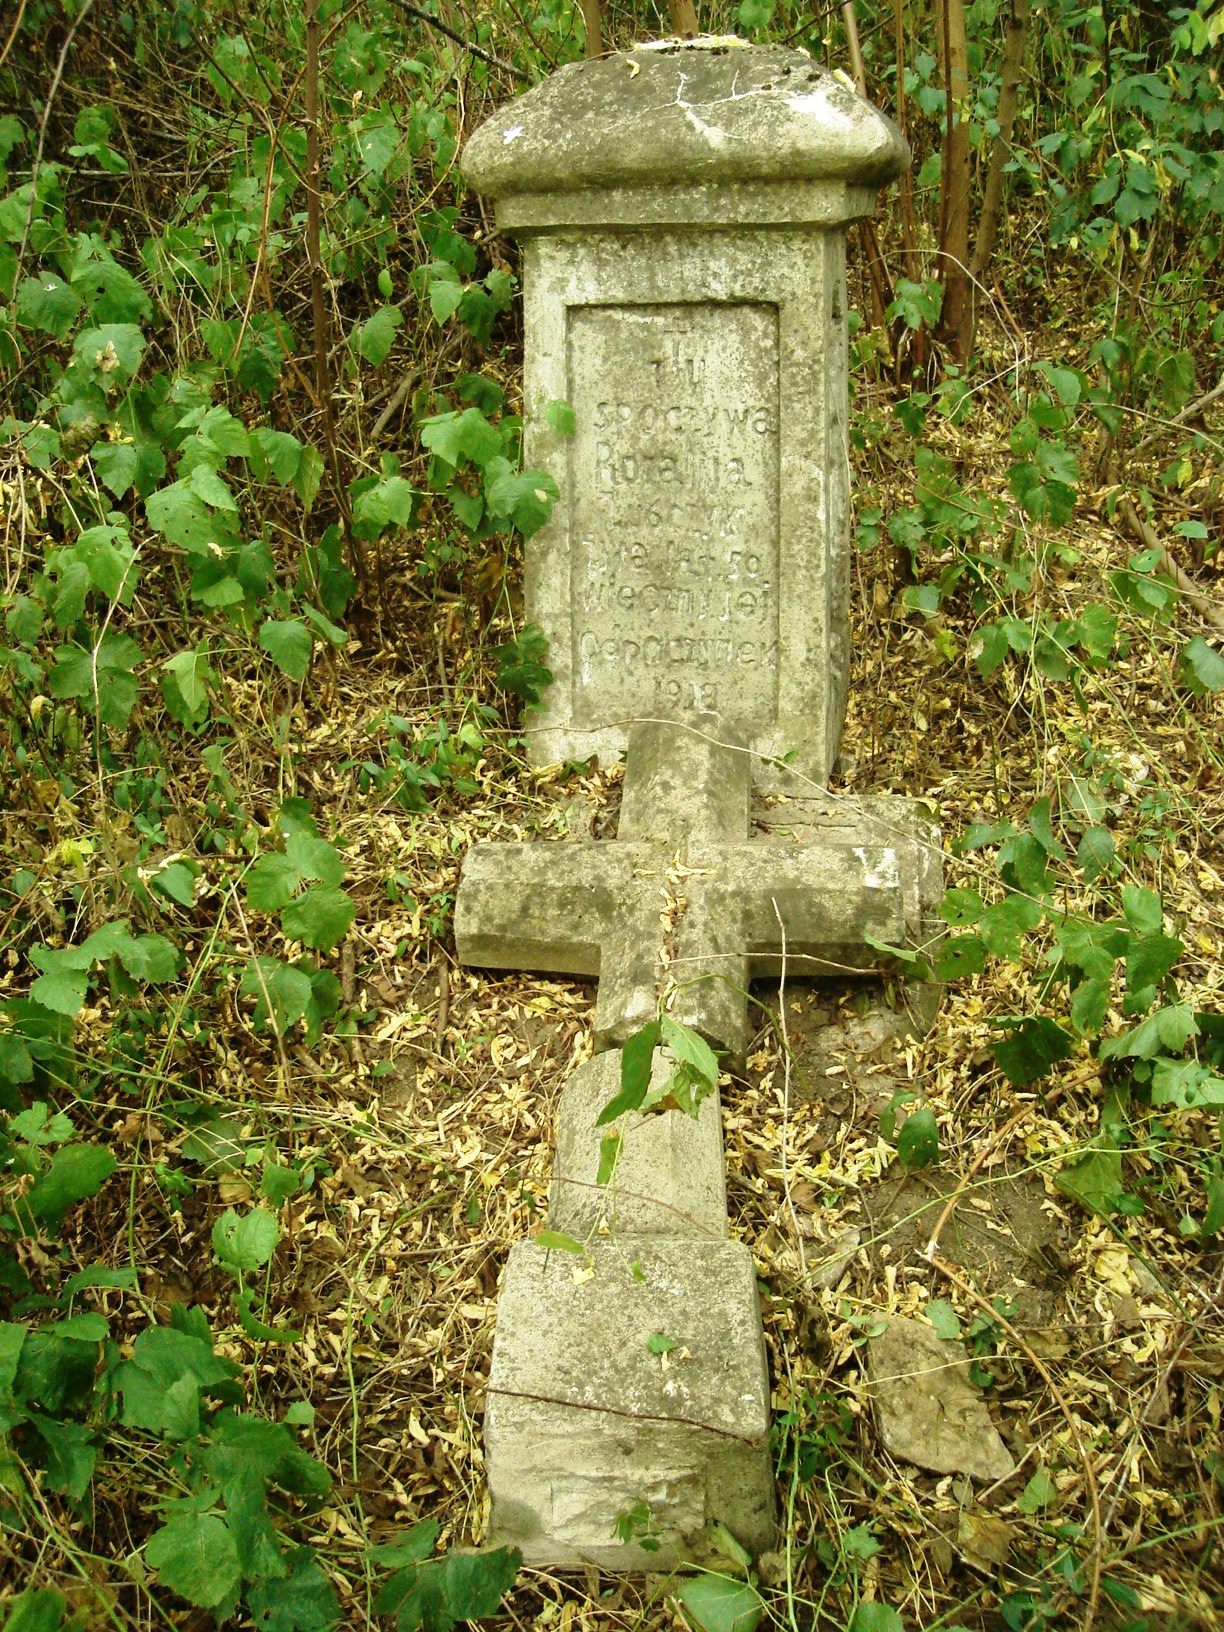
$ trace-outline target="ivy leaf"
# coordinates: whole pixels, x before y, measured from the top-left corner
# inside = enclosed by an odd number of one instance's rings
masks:
[[[212,1514],[183,1514],[172,1519],[151,1537],[145,1549],[145,1562],[157,1572],[163,1586],[199,1607],[212,1609],[240,1587],[241,1576],[237,1549],[233,1535],[222,1519]]]
[[[366,360],[377,367],[384,362],[391,349],[396,333],[403,321],[402,313],[396,305],[385,305],[373,314],[361,327],[357,340],[358,353]]]
[[[287,938],[299,941],[314,950],[329,951],[342,940],[355,919],[355,906],[346,891],[334,885],[319,884],[313,886],[282,912],[281,925]]]
[[[313,645],[312,635],[304,623],[297,619],[266,620],[259,630],[259,646],[270,656],[281,671],[297,682],[304,681],[308,672]]]
[[[1011,1082],[1018,1087],[1024,1087],[1048,1074],[1053,1066],[1071,1055],[1074,1045],[1072,1037],[1052,1020],[1042,1017],[1032,1017],[1019,1022],[1003,1022],[1011,1028],[1011,1037],[993,1045],[992,1050],[996,1062]]]
[[[686,1579],[676,1595],[702,1632],[754,1632],[762,1621],[765,1606],[760,1596],[748,1582],[714,1574],[706,1574]]]
[[[938,1159],[939,1149],[937,1120],[929,1107],[924,1107],[909,1114],[897,1137],[898,1157],[904,1167],[911,1168],[925,1167]]]
[[[256,1208],[243,1216],[231,1207],[215,1221],[212,1233],[212,1245],[219,1259],[232,1270],[249,1272],[259,1269],[269,1261],[280,1238],[279,1226],[275,1217],[264,1209]]]
[[[937,909],[944,921],[954,928],[968,927],[978,922],[985,909],[980,892],[971,888],[949,888],[945,893]]]

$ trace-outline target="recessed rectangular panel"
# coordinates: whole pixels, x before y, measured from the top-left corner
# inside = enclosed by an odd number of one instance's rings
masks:
[[[757,733],[773,724],[777,714],[779,533],[778,321],[776,307],[762,302],[570,307],[567,331],[569,396],[576,418],[567,487],[573,643],[572,721],[581,728],[642,717],[685,719],[713,715],[724,729],[737,734]]]

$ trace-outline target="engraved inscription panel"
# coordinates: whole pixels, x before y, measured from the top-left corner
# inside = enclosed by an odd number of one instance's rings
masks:
[[[575,725],[592,726],[617,718],[715,713],[725,726],[747,733],[768,727],[776,718],[778,614],[778,328],[776,307],[764,304],[681,304],[571,308],[568,314],[568,379],[578,427],[570,446],[569,500]]]

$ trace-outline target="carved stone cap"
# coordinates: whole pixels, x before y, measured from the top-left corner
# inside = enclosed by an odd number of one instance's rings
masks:
[[[657,199],[683,191],[742,197],[754,187],[796,186],[810,196],[812,183],[841,183],[840,192],[875,189],[896,177],[909,164],[909,148],[895,124],[803,52],[778,46],[752,46],[733,38],[707,38],[690,42],[660,41],[604,58],[572,63],[506,106],[476,131],[463,152],[461,168],[471,186],[500,200],[514,196],[648,191]],[[560,201],[553,197],[547,213],[554,216]]]

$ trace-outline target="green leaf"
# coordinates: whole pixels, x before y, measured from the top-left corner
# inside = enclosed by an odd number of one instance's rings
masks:
[[[1043,1468],[1038,1468],[1028,1481],[1023,1491],[1016,1501],[1017,1510],[1030,1516],[1039,1512],[1057,1499],[1058,1490],[1048,1472]]]
[[[1175,1061],[1159,1056],[1154,1063],[1151,1090],[1151,1101],[1154,1106],[1172,1105],[1182,1109],[1224,1109],[1224,1079],[1197,1060]]]
[[[951,888],[946,891],[937,909],[941,917],[952,927],[968,927],[978,922],[985,909],[980,892],[971,888]]]
[[[1108,829],[1099,826],[1087,828],[1082,837],[1077,852],[1077,862],[1083,873],[1085,884],[1091,884],[1099,877],[1111,873],[1115,854],[1114,840]]]
[[[673,1020],[670,1016],[664,1014],[661,1018],[662,1041],[675,1057],[692,1067],[698,1078],[712,1090],[717,1087],[719,1071],[716,1057],[708,1043],[690,1028]]]
[[[651,1333],[647,1340],[647,1349],[652,1355],[663,1356],[677,1346],[677,1340],[659,1332]]]
[[[502,1548],[491,1552],[477,1553],[450,1553],[442,1563],[445,1570],[446,1598],[450,1611],[457,1620],[474,1620],[496,1613],[504,1595],[513,1586],[522,1561],[520,1552],[514,1548]]]
[[[241,994],[245,997],[257,999],[253,1019],[256,1029],[261,1029],[271,1021],[277,1033],[283,1037],[293,1025],[307,1015],[313,1001],[313,987],[308,974],[275,958],[260,956],[251,959],[244,971],[240,985]]]
[[[925,1306],[925,1316],[942,1340],[959,1340],[961,1333],[961,1327],[959,1319],[950,1303],[942,1299],[930,1299]]]
[[[187,862],[172,862],[165,865],[149,879],[150,888],[158,894],[188,908],[195,906],[196,873]]]
[[[596,1126],[604,1126],[626,1112],[639,1108],[643,1102],[649,1087],[654,1051],[660,1041],[661,1027],[657,1020],[649,1023],[627,1039],[621,1053],[621,1085],[619,1093],[603,1107],[596,1120]]]
[[[528,623],[522,630],[516,639],[494,649],[492,656],[497,661],[496,683],[500,689],[513,692],[530,705],[538,704],[543,689],[552,683],[553,675],[544,662],[549,646],[542,630],[533,623]]]
[[[1095,1036],[1108,1019],[1111,982],[1107,977],[1082,980],[1076,987],[1071,999],[1070,1014],[1073,1025],[1081,1037]]]
[[[86,1425],[70,1420],[61,1420],[40,1413],[30,1412],[27,1417],[43,1442],[45,1453],[44,1481],[49,1489],[65,1496],[75,1506],[80,1508],[89,1489],[97,1459],[97,1439]]]
[[[464,286],[459,280],[443,277],[432,277],[429,282],[428,297],[431,314],[437,323],[443,324],[453,315],[463,301],[466,291]]]
[[[986,950],[993,955],[1014,963],[1022,963],[1024,955],[1023,935],[1036,928],[1044,915],[1041,903],[1021,894],[1011,894],[1005,900],[986,909],[978,925],[978,934]]]
[[[986,951],[978,935],[950,937],[940,945],[935,966],[936,979],[945,982],[968,977],[983,972],[986,962]]]
[[[422,421],[421,442],[447,464],[457,468],[464,459],[483,467],[502,452],[502,435],[477,408],[471,407],[461,412],[451,412]]]
[[[287,938],[297,940],[314,950],[329,951],[342,940],[355,919],[356,909],[349,895],[342,889],[333,885],[315,884],[281,913],[281,927]]]
[[[246,1588],[246,1604],[255,1626],[263,1632],[330,1632],[340,1621],[339,1605],[332,1583],[311,1548],[304,1546],[296,1549],[288,1558],[288,1574],[282,1579],[266,1577],[253,1582]]]
[[[26,1044],[19,1036],[7,1031],[0,1031],[0,1080],[13,1086],[31,1081],[34,1073],[33,1059]]]
[[[64,1632],[65,1628],[76,1624],[69,1616],[67,1600],[58,1590],[51,1588],[27,1588],[9,1602],[7,1615],[2,1632]]]
[[[294,488],[305,513],[309,513],[320,488],[324,467],[323,455],[311,445],[303,445],[300,454],[298,470],[293,480]]]
[[[1181,680],[1194,695],[1202,696],[1208,693],[1217,693],[1224,689],[1224,658],[1209,645],[1202,636],[1194,636],[1181,651]]]
[[[904,1167],[911,1168],[925,1167],[938,1159],[939,1149],[937,1120],[928,1106],[909,1114],[897,1137],[898,1157]]]
[[[231,1207],[215,1221],[212,1233],[212,1244],[219,1259],[232,1270],[250,1272],[260,1268],[270,1260],[280,1238],[279,1225],[274,1215],[261,1208],[256,1208],[243,1216]]]
[[[308,672],[313,645],[312,635],[304,623],[297,619],[266,620],[259,630],[259,646],[269,655],[280,670],[296,682],[304,681]]]
[[[16,313],[18,322],[25,327],[48,333],[58,340],[64,340],[72,328],[83,304],[81,298],[71,286],[51,271],[44,271],[36,276],[24,279],[17,290]]]
[[[763,1619],[765,1605],[759,1594],[748,1582],[714,1574],[705,1574],[685,1579],[676,1595],[701,1632],[754,1632]]]
[[[396,1540],[369,1548],[365,1555],[368,1560],[387,1568],[400,1568],[426,1560],[433,1551],[440,1528],[439,1520],[427,1519],[421,1521]]]
[[[545,1228],[536,1232],[534,1239],[536,1245],[547,1250],[558,1250],[580,1256],[585,1255],[586,1249],[582,1242],[565,1233]]]
[[[392,476],[383,479],[375,486],[361,493],[354,503],[354,521],[374,538],[389,526],[407,528],[414,524],[422,495],[409,481],[399,476]]]
[[[1217,1173],[1207,1182],[1205,1195],[1206,1207],[1200,1226],[1200,1234],[1205,1237],[1216,1236],[1224,1227],[1224,1173]]]
[[[544,405],[542,416],[547,424],[560,435],[567,437],[573,436],[576,428],[576,418],[573,408],[566,401],[559,399],[552,399]]]
[[[1193,1010],[1187,1005],[1178,1004],[1160,1008],[1123,1037],[1111,1039],[1101,1047],[1102,1058],[1125,1057],[1149,1060],[1161,1053],[1180,1054],[1191,1039],[1200,1033]]]
[[[613,1130],[601,1139],[599,1148],[600,1152],[596,1183],[602,1186],[610,1183],[616,1168],[622,1145],[622,1137],[619,1131]]]
[[[346,871],[344,858],[334,845],[314,835],[303,832],[289,834],[286,843],[285,856],[300,877],[319,881],[328,885],[340,885]]]
[[[52,1231],[58,1231],[68,1210],[76,1204],[97,1194],[118,1166],[117,1161],[107,1148],[89,1144],[68,1144],[55,1152],[47,1169],[39,1175],[21,1203],[21,1210]]]
[[[1017,1087],[1024,1087],[1048,1074],[1054,1065],[1071,1056],[1075,1041],[1065,1030],[1053,1021],[1043,1017],[1032,1017],[1011,1025],[1011,1037],[993,1045],[992,1051],[996,1062],[1010,1081]]]
[[[1160,896],[1154,891],[1140,886],[1128,884],[1123,886],[1121,896],[1124,915],[1131,928],[1141,934],[1159,933],[1163,927],[1163,909]]]
[[[859,1602],[850,1624],[849,1632],[904,1632],[904,1623],[898,1611],[890,1606],[876,1602]]]
[[[299,881],[299,872],[286,854],[271,852],[258,856],[244,875],[247,905],[252,912],[278,912],[293,900]]]
[[[80,359],[86,367],[102,375],[108,386],[127,382],[138,372],[145,345],[144,335],[137,325],[129,323],[108,323],[84,331],[77,336],[73,348],[74,357]]]
[[[499,470],[486,485],[485,498],[490,516],[508,519],[526,537],[532,536],[548,519],[560,493],[555,480],[544,471],[530,470],[516,474],[508,467],[504,470]]]
[[[1126,957],[1127,994],[1124,1004],[1124,1012],[1131,1013],[1141,1012],[1154,1002],[1166,977],[1179,960],[1184,949],[1183,944],[1179,939],[1158,933],[1133,936]]]
[[[148,934],[129,940],[118,948],[118,960],[133,978],[153,984],[163,983],[175,977],[181,962],[181,954],[170,940],[158,934]]]
[[[252,470],[262,480],[269,470],[281,486],[286,486],[296,478],[301,463],[302,445],[298,439],[289,433],[262,426],[255,428],[250,434],[252,446]]]
[[[362,326],[358,334],[357,349],[362,358],[376,366],[381,365],[389,354],[397,331],[404,321],[399,306],[385,305],[373,314]]]
[[[30,997],[44,1008],[73,1018],[84,1005],[88,987],[88,976],[86,972],[70,970],[42,975],[31,984]]]
[[[1066,1160],[1054,1180],[1059,1189],[1075,1198],[1090,1211],[1107,1218],[1116,1209],[1115,1199],[1123,1189],[1122,1159],[1115,1141],[1106,1133],[1097,1137],[1083,1154]]]
[[[153,1534],[145,1548],[145,1562],[159,1574],[162,1585],[200,1608],[213,1608],[238,1589],[241,1579],[237,1549],[233,1535],[223,1520],[212,1514],[190,1514],[176,1517]]]

